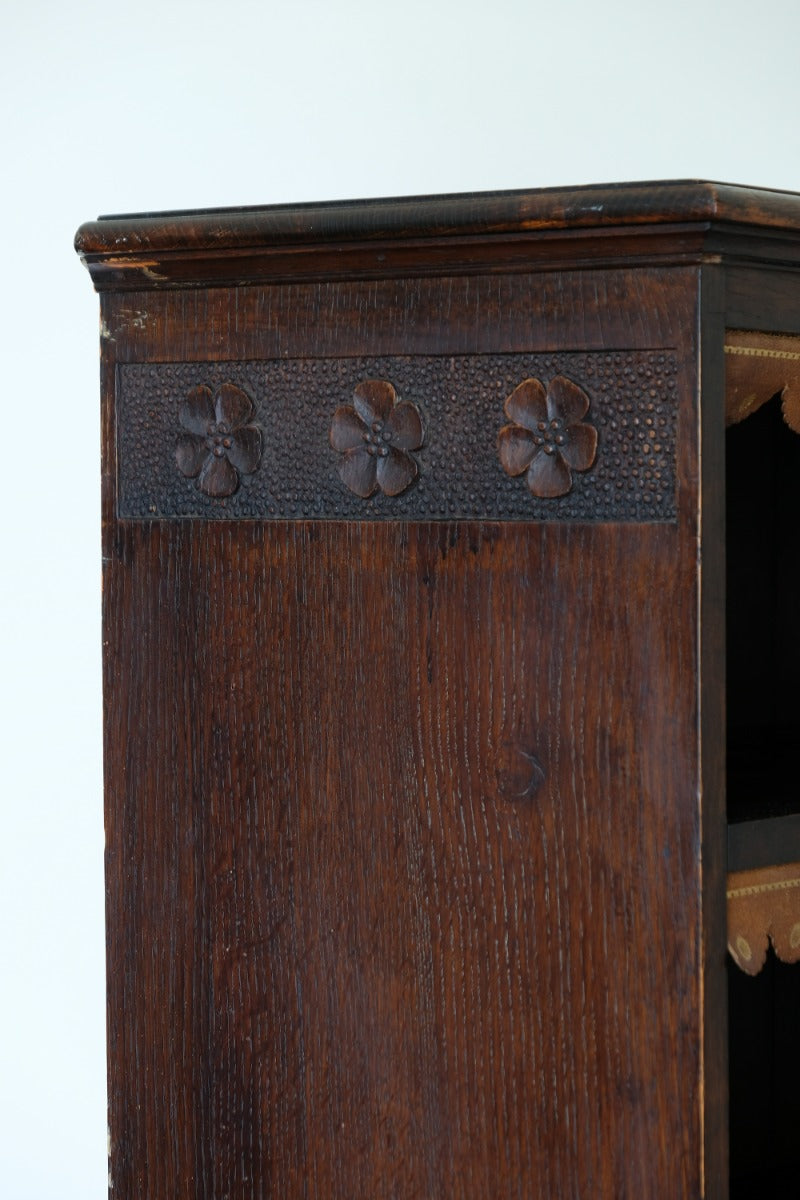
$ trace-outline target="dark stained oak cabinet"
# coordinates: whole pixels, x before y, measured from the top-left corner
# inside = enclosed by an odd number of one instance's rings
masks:
[[[779,1140],[790,1088],[737,1064],[772,1009],[732,997],[729,1056],[726,890],[728,820],[738,867],[799,859],[794,751],[800,742],[794,641],[798,453],[773,399],[726,431],[726,353],[737,333],[800,336],[800,197],[699,181],[101,218],[78,231],[77,246],[101,296],[110,1175],[115,1200],[526,1200],[796,1195],[798,1154]]]

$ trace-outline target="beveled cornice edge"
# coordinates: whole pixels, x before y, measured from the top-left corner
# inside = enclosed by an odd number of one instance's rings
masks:
[[[695,262],[702,253],[719,253],[719,235],[744,233],[745,257],[777,259],[789,244],[788,261],[800,260],[800,194],[697,181],[677,181],[349,201],[103,217],[80,226],[74,242],[98,289],[184,287],[298,279],[364,278],[449,271],[519,270],[629,258]],[[718,236],[710,247],[709,231]]]
[[[483,235],[552,229],[602,228],[612,225],[665,224],[720,220],[764,227],[800,230],[800,194],[699,181],[666,181],[660,182],[585,186],[568,189],[519,190],[434,196],[386,198],[301,204],[105,216],[81,226],[76,236],[76,249],[82,253],[132,253],[170,250],[243,249],[252,247],[400,238]]]

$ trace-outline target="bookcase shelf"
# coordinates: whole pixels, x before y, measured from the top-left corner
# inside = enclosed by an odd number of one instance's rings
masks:
[[[728,899],[737,874],[787,868],[798,850],[797,748],[800,743],[797,516],[800,506],[796,339],[800,338],[800,195],[695,181],[109,217],[82,226],[75,242],[100,294],[102,342],[104,655],[110,1170],[115,1194],[157,1200],[453,1197],[743,1197],[766,1156],[778,1185],[797,1171],[784,1129],[800,1123],[777,1047],[797,1003],[797,971],[767,955],[763,972],[750,979],[726,956]]]

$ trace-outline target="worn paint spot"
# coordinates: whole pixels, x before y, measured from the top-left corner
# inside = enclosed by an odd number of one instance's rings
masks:
[[[119,316],[120,318],[117,325],[118,330],[124,327],[129,327],[139,329],[144,329],[149,315],[146,311],[140,310],[131,310],[121,309]]]
[[[158,260],[144,260],[133,257],[108,256],[103,258],[103,265],[109,267],[134,270],[153,268],[159,266]]]

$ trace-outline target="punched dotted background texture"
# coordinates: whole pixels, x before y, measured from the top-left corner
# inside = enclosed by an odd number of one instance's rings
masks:
[[[123,519],[194,518],[227,519],[575,521],[666,522],[675,520],[676,355],[660,350],[579,353],[377,357],[206,363],[123,364],[117,374],[118,516]],[[573,488],[565,496],[548,500],[531,496],[523,475],[512,479],[504,473],[497,456],[497,434],[507,420],[502,405],[519,382],[532,375],[546,384],[557,374],[564,374],[585,390],[592,404],[585,419],[599,430],[597,458],[588,472],[573,472]],[[329,445],[330,422],[338,405],[351,403],[355,385],[373,377],[392,382],[400,399],[413,401],[422,415],[426,441],[414,454],[420,476],[406,492],[393,498],[379,493],[365,500],[350,493],[337,475],[340,457]],[[203,384],[215,389],[229,381],[250,394],[263,435],[264,453],[256,473],[242,477],[236,494],[223,500],[209,498],[178,471],[175,458],[180,403],[192,388]]]

